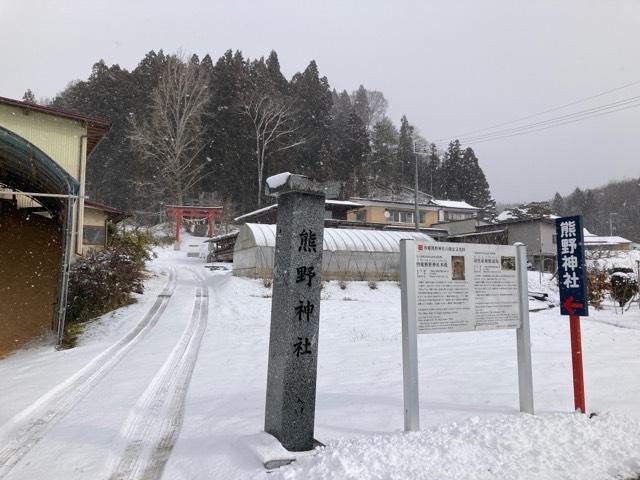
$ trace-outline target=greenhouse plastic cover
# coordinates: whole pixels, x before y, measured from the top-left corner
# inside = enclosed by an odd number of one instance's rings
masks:
[[[323,250],[328,251],[386,252],[395,253],[399,252],[399,244],[401,239],[413,239],[426,242],[434,242],[432,238],[424,233],[408,231],[395,231],[360,229],[343,229],[325,228],[323,238]],[[257,246],[268,247],[275,247],[276,233],[276,225],[248,223],[244,225],[251,230]]]

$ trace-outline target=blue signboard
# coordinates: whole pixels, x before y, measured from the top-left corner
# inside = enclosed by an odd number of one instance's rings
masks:
[[[556,237],[558,272],[558,281],[560,292],[561,314],[565,315],[588,316],[588,303],[586,277],[586,271],[584,263],[584,249],[582,222],[581,216],[556,218]]]

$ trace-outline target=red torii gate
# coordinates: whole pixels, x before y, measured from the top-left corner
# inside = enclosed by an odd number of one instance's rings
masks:
[[[221,217],[223,207],[211,207],[189,206],[165,205],[167,215],[175,217],[176,221],[175,240],[179,241],[181,223],[184,217],[199,218],[207,218],[208,224],[208,237],[212,237],[214,220]]]

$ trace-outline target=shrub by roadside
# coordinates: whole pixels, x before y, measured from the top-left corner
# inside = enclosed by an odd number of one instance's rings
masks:
[[[152,236],[146,232],[135,230],[128,232],[118,232],[112,236],[108,246],[100,251],[92,252],[72,265],[70,271],[66,318],[65,338],[62,345],[68,348],[74,346],[77,338],[82,330],[82,324],[105,313],[133,302],[131,293],[144,293],[145,263],[152,256],[150,246],[153,242]]]
[[[610,289],[610,285],[608,281],[606,270],[597,266],[587,267],[587,279],[588,301],[591,306],[598,310],[602,309],[602,304],[605,298],[606,294]]]

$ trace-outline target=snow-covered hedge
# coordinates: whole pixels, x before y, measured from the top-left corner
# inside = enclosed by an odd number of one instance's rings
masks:
[[[103,250],[91,253],[77,262],[71,267],[69,285],[66,320],[72,322],[83,322],[117,308],[131,303],[131,293],[143,293],[143,286],[145,260],[150,259],[149,243],[151,239],[145,234],[134,232],[128,232],[112,238],[109,246]]]

